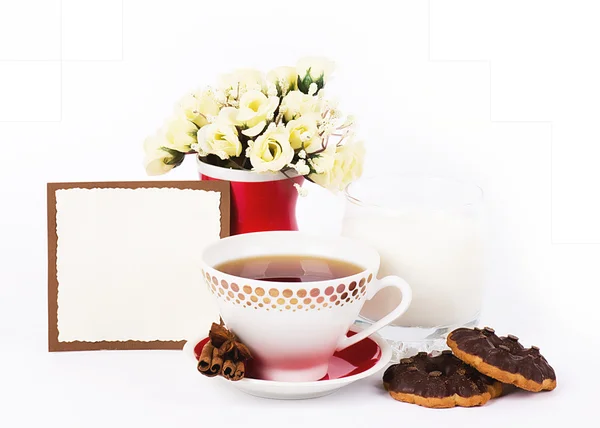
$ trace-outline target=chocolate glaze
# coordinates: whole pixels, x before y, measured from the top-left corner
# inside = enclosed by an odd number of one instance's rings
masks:
[[[402,359],[400,363],[390,366],[384,373],[383,380],[391,391],[418,395],[427,398],[443,398],[456,394],[466,398],[488,392],[488,386],[494,384],[494,380],[478,372],[458,359],[448,350],[437,356],[430,356],[423,351],[410,358]]]
[[[518,337],[511,335],[504,337],[497,336],[493,329],[487,327],[483,330],[477,329],[460,328],[450,333],[448,338],[456,343],[458,349],[470,355],[478,356],[486,363],[513,374],[518,373],[527,378],[541,384],[545,379],[556,380],[555,372],[544,357],[540,353],[538,347],[534,346],[527,348],[520,344]]]

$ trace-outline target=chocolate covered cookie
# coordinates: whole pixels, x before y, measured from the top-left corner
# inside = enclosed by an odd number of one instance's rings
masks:
[[[447,343],[457,357],[466,363],[472,366],[482,373],[501,382],[511,384],[528,391],[537,392],[544,390],[553,390],[556,386],[556,377],[554,371],[547,361],[540,353],[537,347],[526,348],[520,344],[516,336],[510,335],[503,337],[497,336],[492,328],[487,327],[483,329],[476,329],[460,328],[451,332],[447,338]]]
[[[412,357],[403,359],[397,364],[390,366],[385,372],[383,378],[384,386],[393,398],[397,400],[432,408],[448,408],[457,406],[468,407],[483,405],[492,398],[499,396],[502,392],[502,384],[480,373],[457,358],[448,350],[437,356],[429,356],[426,352],[421,352]]]

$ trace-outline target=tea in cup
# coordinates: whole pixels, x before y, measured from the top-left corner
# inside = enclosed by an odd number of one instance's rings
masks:
[[[253,353],[253,367],[261,379],[280,381],[316,381],[326,375],[329,360],[335,352],[350,346],[389,324],[403,314],[409,307],[412,296],[411,288],[404,280],[396,276],[388,276],[379,280],[376,276],[380,265],[379,255],[374,249],[358,241],[342,237],[317,236],[293,231],[245,233],[222,239],[207,247],[202,254],[203,276],[216,301],[223,321]],[[387,287],[394,287],[400,290],[403,298],[392,311],[377,322],[351,337],[345,335],[357,318],[365,302],[370,299],[380,290]]]

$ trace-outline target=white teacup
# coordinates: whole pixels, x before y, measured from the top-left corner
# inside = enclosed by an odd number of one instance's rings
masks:
[[[326,374],[329,360],[334,353],[352,345],[394,321],[408,309],[412,298],[412,292],[405,280],[395,276],[388,276],[379,281],[376,277],[381,259],[376,251],[358,241],[342,237],[315,236],[299,232],[278,231],[244,234],[225,238],[207,247],[202,254],[203,275],[217,302],[221,316],[226,324],[251,351],[254,357],[253,367],[262,379],[281,381],[312,381],[320,379]],[[214,267],[231,260],[272,255],[277,256],[319,256],[348,262],[363,268],[360,273],[348,277],[312,282],[274,282],[237,277],[218,271]],[[374,324],[351,337],[346,337],[347,332],[356,319],[365,301],[370,299],[380,290],[387,287],[396,287],[402,292],[402,300],[394,310]]]

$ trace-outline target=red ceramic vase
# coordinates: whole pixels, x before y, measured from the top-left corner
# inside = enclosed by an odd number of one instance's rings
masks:
[[[288,230],[298,230],[296,218],[296,206],[298,195],[293,183],[302,184],[304,180],[304,176],[297,176],[290,179],[280,173],[262,173],[224,168],[208,164],[198,160],[198,169],[201,180],[215,180],[226,181],[230,182],[231,200],[231,220],[230,231],[231,235],[263,231]]]

